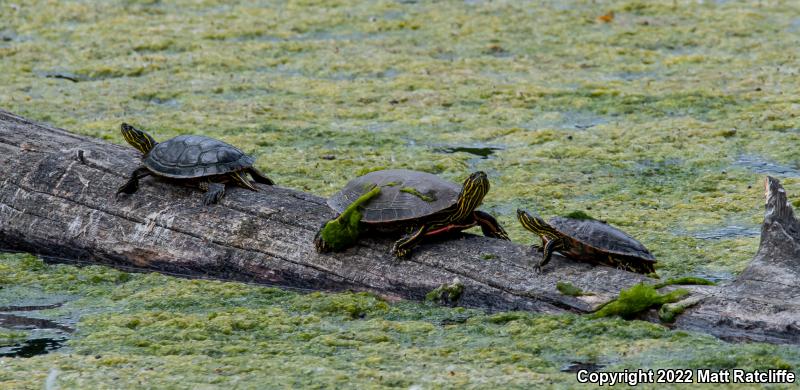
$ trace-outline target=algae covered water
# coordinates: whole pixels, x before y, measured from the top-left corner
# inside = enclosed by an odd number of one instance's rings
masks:
[[[459,183],[473,170],[487,171],[493,184],[483,208],[495,214],[516,242],[537,241],[514,221],[518,206],[549,216],[582,209],[629,232],[655,253],[662,277],[698,275],[726,281],[742,270],[757,248],[763,201],[760,183],[766,173],[779,176],[789,194],[800,194],[796,148],[798,139],[796,39],[800,6],[792,2],[602,1],[330,1],[33,1],[0,4],[0,107],[77,132],[125,144],[117,129],[123,121],[142,127],[161,140],[189,132],[219,138],[259,158],[256,166],[284,186],[328,196],[357,174],[383,167],[422,170]],[[35,330],[0,327],[0,348],[22,347],[38,339],[64,340],[61,347],[29,358],[0,357],[0,383],[5,386],[41,388],[52,369],[63,388],[105,387],[230,385],[406,387],[574,385],[573,367],[600,367],[604,370],[649,367],[798,369],[798,348],[752,344],[727,344],[711,338],[644,323],[518,313],[487,313],[408,302],[392,304],[366,294],[304,294],[236,284],[124,273],[100,267],[49,266],[24,255],[4,255],[0,262],[3,299],[16,296],[67,297],[62,306],[24,314],[76,329],[66,335],[38,335]]]

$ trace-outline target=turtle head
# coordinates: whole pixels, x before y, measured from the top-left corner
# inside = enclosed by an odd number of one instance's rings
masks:
[[[517,217],[522,226],[528,230],[544,238],[553,239],[559,236],[555,229],[543,219],[536,214],[532,215],[524,210],[517,209]]]
[[[477,207],[481,204],[485,195],[489,192],[490,186],[486,172],[478,171],[473,173],[465,180],[457,201],[458,206],[454,220],[459,220],[464,218],[474,212]]]
[[[145,155],[149,153],[157,143],[149,134],[126,123],[121,123],[121,132],[126,141]]]

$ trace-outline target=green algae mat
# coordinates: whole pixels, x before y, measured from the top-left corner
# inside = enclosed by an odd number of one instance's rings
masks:
[[[798,95],[796,37],[800,30],[800,4],[786,1],[736,2],[553,1],[541,3],[470,1],[104,1],[0,1],[0,108],[80,133],[125,144],[117,129],[123,120],[150,131],[158,140],[189,132],[220,138],[258,157],[258,166],[280,185],[328,196],[358,174],[385,167],[423,170],[459,183],[472,170],[486,170],[493,185],[483,208],[497,216],[515,242],[538,241],[515,221],[515,208],[525,208],[547,217],[579,210],[618,226],[644,243],[659,260],[661,277],[697,276],[725,282],[742,270],[757,249],[763,202],[761,181],[766,173],[779,177],[789,194],[800,194]],[[515,313],[490,314],[411,303],[389,303],[365,294],[310,294],[234,284],[125,273],[97,267],[47,266],[20,254],[0,260],[2,305],[12,304],[15,296],[37,297],[62,306],[25,313],[59,321],[74,329],[57,351],[29,358],[0,358],[0,387],[41,388],[46,382],[69,388],[140,386],[188,388],[206,384],[245,387],[335,386],[476,387],[547,384],[572,388],[576,376],[560,372],[575,362],[613,368],[799,368],[798,348],[754,344],[734,345],[641,322]],[[0,328],[0,346],[13,345],[40,335],[24,329]]]

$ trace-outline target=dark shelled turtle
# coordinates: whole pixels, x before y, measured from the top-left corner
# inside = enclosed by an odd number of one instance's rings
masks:
[[[655,272],[655,258],[644,245],[624,232],[602,221],[586,218],[555,217],[546,222],[541,218],[518,209],[517,214],[520,223],[528,230],[540,236],[543,246],[543,258],[536,266],[537,272],[549,262],[553,252],[559,252],[571,258],[603,264],[635,272],[646,274]]]
[[[353,215],[357,217],[356,223],[370,230],[382,232],[393,232],[400,231],[409,233],[394,243],[391,252],[398,257],[406,257],[412,248],[425,237],[463,230],[478,225],[486,236],[509,240],[507,234],[494,218],[486,212],[476,210],[489,190],[489,182],[485,172],[475,172],[468,177],[462,186],[446,181],[432,174],[400,169],[372,172],[352,180],[339,192],[328,200],[328,205],[340,214],[336,219],[327,222],[316,236],[315,243],[318,251],[340,250],[352,243],[327,242],[324,230],[332,223],[346,219]],[[360,230],[354,234],[354,240]]]
[[[116,193],[132,194],[138,190],[138,180],[146,176],[152,175],[193,182],[206,192],[204,199],[205,204],[217,203],[225,193],[225,184],[232,183],[254,191],[258,191],[244,174],[248,173],[258,183],[273,185],[273,181],[253,167],[254,159],[233,146],[209,137],[194,135],[181,135],[161,143],[156,142],[149,134],[123,122],[121,132],[127,142],[144,154],[143,165],[134,171],[128,181]]]

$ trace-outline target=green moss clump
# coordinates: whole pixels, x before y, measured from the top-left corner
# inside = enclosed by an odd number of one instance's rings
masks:
[[[556,286],[559,292],[565,295],[577,297],[577,296],[594,295],[594,294],[589,292],[585,292],[581,289],[575,286],[568,282],[563,282],[559,281]]]
[[[402,192],[408,193],[418,197],[423,200],[427,202],[432,202],[436,200],[435,197],[429,196],[425,194],[423,194],[416,189],[412,187],[404,187],[399,190]]]
[[[443,284],[426,294],[425,300],[427,301],[438,302],[442,304],[455,305],[462,295],[464,290],[464,286],[458,278],[455,278],[451,284]]]
[[[664,304],[659,310],[658,314],[661,321],[667,323],[672,323],[678,315],[682,314],[686,309],[700,302],[701,298],[697,297],[693,297],[685,300],[669,304]]]
[[[638,314],[652,307],[674,302],[690,293],[684,289],[675,290],[667,294],[659,294],[653,286],[641,283],[634,286],[629,289],[620,291],[619,297],[615,300],[607,304],[592,315],[592,318],[597,318],[613,316],[619,316],[626,319],[632,319]]]
[[[380,193],[380,188],[375,186],[368,192],[360,197],[355,201],[338,217],[328,222],[322,230],[320,234],[322,239],[334,251],[341,250],[351,245],[356,241],[362,230],[362,227],[360,222],[362,215],[358,210],[359,207]]]
[[[659,289],[666,286],[673,285],[716,285],[713,281],[698,277],[681,277],[679,278],[673,278],[658,284],[654,285],[654,289]]]
[[[595,220],[595,218],[594,218],[585,212],[580,210],[576,210],[564,215],[564,217],[573,219],[584,220]]]

